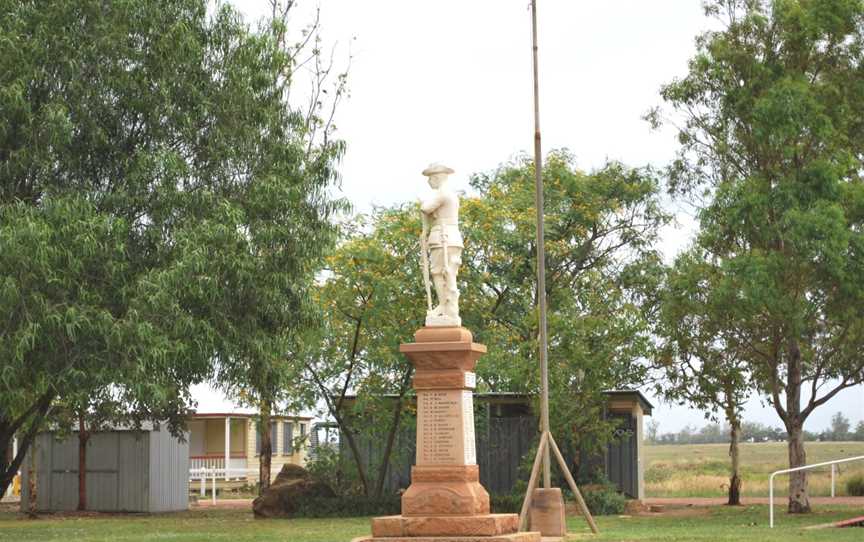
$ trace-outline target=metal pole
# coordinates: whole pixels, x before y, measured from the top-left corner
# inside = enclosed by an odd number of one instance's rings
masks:
[[[539,108],[539,77],[537,27],[537,9],[536,0],[531,1],[532,23],[533,65],[534,99],[534,121],[535,126],[534,145],[536,226],[537,280],[537,292],[539,316],[539,352],[541,376],[541,432],[545,433],[549,431],[549,397],[548,382],[546,296],[545,276],[544,217],[544,202],[542,172],[541,138]],[[551,488],[551,463],[548,445],[543,453],[543,488]]]
[[[864,460],[864,455],[843,459],[802,466],[788,469],[784,469],[773,472],[769,478],[769,526],[773,527],[774,520],[773,499],[773,487],[774,477],[779,474],[785,474],[818,468],[831,465],[832,469],[832,497],[833,495],[834,469],[837,464],[847,463],[854,461]]]
[[[230,460],[230,422],[231,418],[226,416],[225,420],[224,437],[224,456],[225,480],[227,481],[229,478],[229,472],[228,472]]]
[[[774,524],[774,477],[776,473],[772,473],[769,479],[769,528],[773,528]]]
[[[836,468],[836,464],[832,464],[831,467],[831,497],[834,498],[835,496],[835,488]]]
[[[212,503],[215,504],[216,502],[216,485],[217,471],[214,467],[213,471],[212,482],[212,489],[211,487],[212,494],[211,499],[212,497]]]

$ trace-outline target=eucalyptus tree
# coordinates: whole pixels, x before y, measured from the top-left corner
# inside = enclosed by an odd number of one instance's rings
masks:
[[[724,418],[730,430],[730,475],[727,505],[740,505],[741,477],[739,444],[741,439],[743,410],[746,401],[754,393],[748,365],[741,355],[737,341],[725,327],[722,317],[723,309],[712,306],[712,291],[718,286],[714,281],[716,275],[704,261],[704,255],[693,250],[679,256],[665,278],[654,328],[660,343],[654,354],[655,368],[659,370],[660,379],[656,386],[657,394],[680,404],[689,404],[713,417],[719,412]]]
[[[322,259],[335,245],[337,230],[334,219],[349,207],[346,201],[330,197],[329,189],[337,179],[336,164],[345,151],[345,142],[335,138],[334,116],[339,103],[346,92],[347,72],[335,73],[333,60],[325,61],[318,17],[304,27],[291,27],[295,1],[270,0],[270,17],[261,23],[257,37],[271,66],[268,92],[283,108],[275,113],[261,135],[268,139],[275,130],[283,135],[271,141],[285,148],[271,147],[268,152],[250,153],[247,163],[250,185],[243,197],[231,202],[233,212],[223,217],[221,223],[233,223],[231,245],[218,265],[230,272],[233,293],[220,301],[225,327],[219,332],[229,338],[220,352],[214,383],[237,401],[256,408],[260,443],[259,492],[270,485],[272,451],[271,420],[273,413],[292,412],[315,403],[313,389],[302,384],[301,335],[319,325],[313,298],[314,273],[322,266]],[[298,86],[309,97],[305,102],[293,103],[291,96],[298,94]],[[310,66],[311,77],[304,80],[300,66]]]
[[[718,309],[718,320],[728,338],[787,428],[789,467],[806,465],[803,425],[811,414],[843,390],[864,382],[864,285],[864,183],[861,176],[861,158],[864,154],[864,79],[861,74],[864,46],[864,3],[853,0],[796,1],[722,0],[707,3],[706,11],[722,20],[724,28],[701,35],[687,75],[663,87],[661,93],[679,130],[680,152],[669,170],[671,189],[704,197],[696,246],[713,278],[710,304]],[[810,511],[806,471],[790,474],[789,513]],[[656,121],[665,114],[658,110],[649,115]]]
[[[165,420],[178,431],[191,404],[189,385],[212,376],[215,362],[223,370],[248,355],[275,356],[284,334],[295,326],[290,312],[302,304],[315,258],[333,231],[327,219],[334,205],[326,196],[339,146],[324,151],[309,145],[307,117],[286,106],[287,87],[273,84],[290,68],[290,59],[269,30],[252,31],[229,5],[210,10],[206,0],[138,1],[61,0],[47,3],[0,2],[0,207],[4,213],[2,245],[3,291],[0,301],[0,446],[4,449],[15,433],[22,436],[18,454],[9,465],[2,454],[2,491],[58,399],[107,386],[128,392],[126,404],[138,418]]]

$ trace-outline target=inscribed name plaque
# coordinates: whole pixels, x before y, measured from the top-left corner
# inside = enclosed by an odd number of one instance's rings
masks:
[[[418,438],[417,465],[476,465],[476,455],[474,445],[473,401],[471,392],[467,390],[430,390],[428,391],[418,391]]]
[[[473,410],[473,395],[471,390],[462,390],[462,410],[463,426],[464,430],[463,435],[463,443],[464,465],[472,465],[476,464],[475,432]]]

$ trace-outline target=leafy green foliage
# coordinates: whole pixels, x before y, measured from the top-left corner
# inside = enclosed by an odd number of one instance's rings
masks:
[[[413,368],[399,351],[399,344],[411,340],[413,331],[422,326],[425,311],[416,309],[425,306],[417,246],[420,230],[419,214],[413,206],[379,211],[372,217],[358,217],[353,228],[346,227],[346,237],[334,253],[327,258],[326,279],[316,293],[323,317],[322,328],[308,338],[306,377],[310,387],[315,388],[326,403],[329,413],[339,425],[342,437],[354,462],[353,469],[359,480],[359,489],[363,494],[381,496],[387,468],[392,461],[412,460],[395,447],[396,437],[408,414],[408,403],[404,397],[410,389]],[[366,438],[373,438],[386,443],[385,453],[378,464],[367,465],[357,440],[361,434]],[[362,413],[363,427],[357,427],[355,414]],[[353,396],[346,401],[349,391]]]
[[[616,515],[624,513],[627,500],[625,496],[618,492],[614,486],[610,485],[598,484],[579,489],[592,515],[602,516],[607,515]],[[490,495],[490,504],[493,513],[520,513],[525,498],[524,493],[515,493],[508,495]],[[564,490],[565,506],[568,501],[573,503],[573,496],[568,490]]]
[[[312,498],[307,498],[299,502],[299,506],[295,512],[295,517],[320,518],[379,516],[387,516],[398,515],[401,511],[401,497],[396,495],[371,498],[363,496],[343,496],[335,498],[326,498],[322,497]]]
[[[657,200],[657,184],[650,170],[631,169],[614,163],[589,174],[575,168],[572,156],[563,150],[550,153],[544,164],[550,393],[553,431],[565,440],[603,445],[613,428],[602,420],[603,390],[635,385],[643,375],[639,358],[649,352],[649,327],[646,320],[659,277],[659,258],[652,246],[659,228],[668,220]],[[493,172],[472,176],[471,185],[478,195],[463,199],[461,220],[466,242],[460,274],[463,324],[476,333],[475,339],[488,345],[488,353],[480,359],[477,370],[480,390],[539,393],[539,365],[537,361],[537,325],[533,190],[533,161],[524,157]]]
[[[550,153],[544,173],[547,190],[547,255],[553,419],[562,442],[589,437],[598,446],[607,441],[613,427],[602,419],[603,390],[635,384],[643,373],[639,357],[647,352],[649,331],[643,307],[652,297],[658,277],[658,258],[651,248],[658,228],[668,220],[656,201],[657,185],[649,171],[629,169],[615,163],[589,175],[577,170],[567,152]],[[360,217],[357,226],[329,259],[326,279],[320,290],[321,307],[326,317],[319,344],[324,346],[310,355],[307,374],[328,402],[328,410],[339,424],[358,469],[362,487],[371,494],[356,438],[361,432],[388,442],[405,421],[407,403],[403,399],[410,386],[411,364],[397,351],[400,343],[412,341],[411,333],[423,325],[425,302],[419,257],[420,215],[415,205],[378,210],[370,217]],[[461,320],[489,350],[477,366],[479,391],[539,392],[539,373],[536,361],[537,314],[535,304],[533,180],[532,163],[522,158],[489,174],[473,176],[471,183],[477,194],[462,199],[460,221],[466,244],[459,276]],[[352,426],[351,408],[373,421],[358,429]],[[396,459],[386,452],[381,464],[370,470],[381,484],[386,461]],[[349,389],[357,400],[347,402],[343,399]]]
[[[583,497],[590,512],[594,515],[619,515],[624,513],[627,499],[624,495],[618,492],[614,486],[605,485],[597,488],[586,488]]]
[[[213,375],[215,360],[219,376],[233,390],[271,390],[282,385],[266,368],[281,367],[290,351],[290,338],[308,321],[309,291],[317,261],[335,237],[330,217],[342,207],[327,196],[344,144],[329,139],[325,146],[311,141],[310,131],[319,129],[315,115],[301,116],[286,104],[292,59],[269,28],[255,33],[227,5],[210,12],[205,0],[100,2],[67,0],[47,3],[0,2],[0,206],[8,232],[2,240],[2,324],[0,373],[0,448],[4,449],[14,432],[39,429],[57,399],[82,399],[107,388],[123,395],[122,405],[138,419],[168,420],[171,428],[178,430],[191,403],[188,386]],[[1,490],[15,468],[0,456]],[[24,438],[17,461],[26,452],[28,441]]]
[[[864,365],[859,354],[864,343],[864,289],[859,278],[864,275],[864,185],[860,173],[860,158],[864,149],[863,113],[864,81],[860,75],[864,52],[864,5],[857,0],[779,1],[720,0],[707,5],[708,13],[726,18],[724,29],[700,36],[687,76],[663,87],[662,95],[680,120],[680,152],[668,172],[672,190],[707,197],[699,214],[700,230],[694,247],[680,262],[691,261],[692,285],[706,290],[699,310],[689,311],[693,318],[707,319],[718,332],[718,345],[748,364],[748,369],[785,424],[790,438],[790,467],[806,463],[801,430],[809,415],[843,389],[864,381]],[[808,511],[805,473],[790,475],[790,511]],[[659,121],[659,110],[648,116]]]
[[[706,412],[706,416],[716,419],[719,412],[729,426],[731,459],[728,505],[740,505],[740,475],[739,444],[742,433],[742,416],[745,403],[754,390],[749,366],[736,347],[738,338],[715,317],[718,308],[713,306],[711,296],[715,287],[714,280],[716,276],[703,262],[705,257],[694,250],[680,255],[667,273],[655,326],[659,344],[655,354],[655,368],[659,369],[661,379],[656,385],[657,394],[680,404],[688,404]]]

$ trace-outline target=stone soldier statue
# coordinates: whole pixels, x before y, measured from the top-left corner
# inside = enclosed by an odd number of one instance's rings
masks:
[[[424,170],[422,174],[428,177],[429,186],[435,191],[432,196],[420,201],[423,224],[423,233],[421,237],[422,256],[429,308],[426,319],[426,326],[461,326],[458,303],[457,276],[461,261],[463,242],[458,226],[459,200],[458,195],[450,190],[447,182],[448,176],[454,172],[451,168],[435,163]],[[438,305],[432,309],[429,289],[429,273],[435,289]]]

